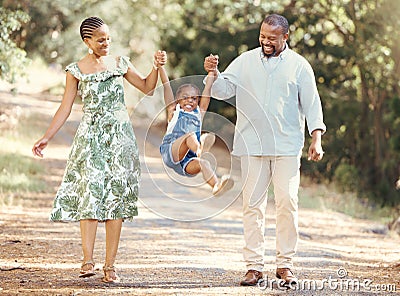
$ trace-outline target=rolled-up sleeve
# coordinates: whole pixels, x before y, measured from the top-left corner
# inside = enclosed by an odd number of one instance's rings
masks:
[[[240,70],[242,66],[242,60],[241,55],[231,62],[231,63],[225,70],[223,73],[218,72],[218,76],[212,87],[211,92],[211,96],[221,100],[225,100],[230,98],[236,95],[237,87],[240,79],[240,75],[241,71]]]
[[[227,78],[219,72],[218,71],[218,76],[216,80],[214,82],[211,89],[211,95],[212,97],[220,100],[224,100],[228,99],[232,97],[236,94],[236,86]]]
[[[299,98],[301,106],[307,122],[308,130],[310,135],[315,130],[321,130],[324,134],[326,131],[326,127],[323,121],[323,113],[321,101],[318,92],[313,71],[311,66],[306,62],[300,73],[299,82]]]

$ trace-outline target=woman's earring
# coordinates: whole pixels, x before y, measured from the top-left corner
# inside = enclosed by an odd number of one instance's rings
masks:
[[[90,48],[88,48],[88,52],[89,54],[93,54],[93,50]]]

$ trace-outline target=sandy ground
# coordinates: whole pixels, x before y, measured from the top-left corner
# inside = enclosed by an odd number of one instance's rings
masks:
[[[275,237],[274,203],[270,199],[266,224],[266,250],[265,283],[259,287],[241,287],[237,285],[246,271],[242,256],[243,238],[241,216],[240,180],[235,161],[224,149],[216,147],[211,151],[223,168],[218,169],[220,174],[230,170],[237,181],[232,191],[217,199],[210,197],[209,189],[196,177],[184,186],[179,184],[186,181],[165,173],[158,155],[158,133],[148,133],[148,129],[138,124],[134,127],[140,148],[143,173],[138,216],[134,221],[124,223],[119,252],[116,264],[121,281],[117,284],[105,284],[101,282],[104,253],[104,224],[99,226],[95,250],[97,276],[85,279],[78,278],[81,256],[79,223],[50,223],[48,217],[55,192],[60,181],[74,130],[80,117],[79,106],[76,106],[70,120],[55,139],[47,151],[45,160],[37,160],[46,167],[47,175],[43,177],[47,180],[50,193],[42,194],[25,194],[22,199],[9,206],[0,207],[0,295],[282,295],[387,295],[396,294],[400,292],[399,237],[393,233],[376,231],[382,227],[371,221],[354,219],[348,216],[327,210],[313,210],[301,208],[299,212],[300,238],[294,269],[301,282],[297,290],[282,291],[275,283],[274,271]],[[2,92],[0,98],[1,106],[18,106],[30,112],[40,113],[48,123],[57,106],[57,102],[34,96],[19,95],[14,97]],[[302,192],[316,192],[316,188],[303,188]],[[30,146],[25,153],[30,154]]]

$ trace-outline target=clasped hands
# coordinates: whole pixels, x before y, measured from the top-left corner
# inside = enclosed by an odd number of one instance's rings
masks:
[[[160,50],[158,50],[154,55],[153,67],[157,70],[160,67],[165,65],[167,61],[167,56],[166,51]]]
[[[217,69],[219,61],[219,57],[220,56],[211,54],[205,58],[204,63],[204,67],[205,71],[214,73],[214,76],[217,76]]]
[[[215,76],[217,73],[217,69],[219,61],[219,59],[218,55],[215,55],[211,54],[205,58],[204,63],[204,69],[208,72],[214,72]],[[167,56],[166,51],[160,50],[158,50],[154,55],[154,60],[153,65],[156,70],[160,67],[165,65],[167,61]]]

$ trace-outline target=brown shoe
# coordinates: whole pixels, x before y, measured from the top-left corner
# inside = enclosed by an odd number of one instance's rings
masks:
[[[293,283],[297,283],[298,281],[298,280],[294,275],[290,268],[277,268],[276,273],[276,277],[285,281],[286,284]]]
[[[263,280],[263,273],[255,270],[248,270],[245,276],[244,281],[243,279],[240,283],[241,286],[256,286],[259,281]]]

